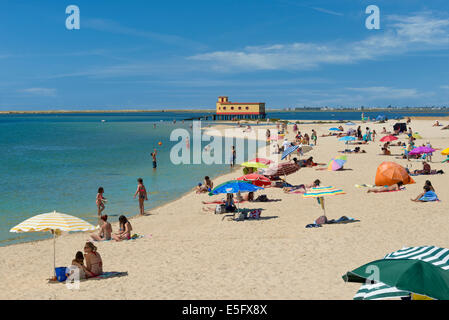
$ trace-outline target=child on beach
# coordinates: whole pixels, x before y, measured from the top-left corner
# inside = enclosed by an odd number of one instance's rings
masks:
[[[75,256],[75,257],[74,261],[73,259],[71,265],[79,269],[79,279],[86,279],[89,272],[84,264],[84,256],[82,252],[80,251],[78,251]]]
[[[113,235],[113,239],[116,241],[128,240],[131,239],[131,235],[132,227],[130,223],[125,216],[124,217],[123,215],[119,217],[119,224],[120,222],[119,232],[114,234]]]
[[[147,200],[148,200],[147,193],[145,186],[143,184],[143,180],[144,179],[140,178],[136,181],[138,181],[138,186],[134,196],[134,200],[138,194],[139,198],[138,197],[139,203],[140,215],[144,215],[144,201]]]
[[[107,200],[105,199],[103,195],[104,191],[103,187],[99,187],[96,199],[96,203],[98,210],[98,216],[100,217],[102,212],[105,208],[105,204],[104,204]]]

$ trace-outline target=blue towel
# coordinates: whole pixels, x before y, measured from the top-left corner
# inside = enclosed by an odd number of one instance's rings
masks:
[[[439,200],[435,192],[433,191],[428,191],[418,200],[426,202],[437,201]]]

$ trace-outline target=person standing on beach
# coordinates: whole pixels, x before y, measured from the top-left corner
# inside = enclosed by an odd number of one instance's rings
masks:
[[[104,202],[108,201],[104,197],[103,195],[104,191],[103,187],[99,187],[96,199],[96,203],[98,210],[98,217],[102,217],[101,216],[102,211],[105,209],[105,205]]]
[[[140,178],[136,180],[138,181],[138,186],[134,196],[134,200],[138,195],[139,205],[140,215],[144,215],[144,203],[145,199],[146,201],[148,200],[147,193],[145,186],[143,184],[143,180],[144,179]]]
[[[231,159],[231,167],[232,169],[235,165],[236,159],[236,153],[235,146],[232,146],[231,151],[232,152]]]
[[[157,151],[155,148],[153,153],[151,153],[153,165],[153,169],[156,169],[157,167],[157,158],[156,160]]]
[[[315,130],[313,128],[312,130],[311,139],[313,140],[314,144],[315,147],[317,144],[317,135]]]

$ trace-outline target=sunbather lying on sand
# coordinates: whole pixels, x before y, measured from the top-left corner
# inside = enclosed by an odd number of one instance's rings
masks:
[[[433,125],[433,127],[438,126],[443,126],[439,123],[438,119]]]
[[[305,193],[308,189],[320,186],[320,180],[316,179],[313,183],[305,185],[306,184],[301,184],[296,186],[288,187],[284,187],[283,190],[286,193],[294,192],[297,193],[301,193],[299,192]]]
[[[432,170],[431,172],[431,167],[427,162],[423,161],[423,169],[421,170],[414,170],[413,174],[431,174]],[[436,171],[435,172],[436,174]]]
[[[367,193],[376,193],[392,191],[399,191],[403,185],[403,183],[404,182],[400,181],[399,182],[390,186],[384,186],[376,188],[369,189],[368,188]]]
[[[339,151],[339,152],[344,153],[366,153],[366,151],[365,150],[361,150],[360,147],[356,147],[356,148],[352,150],[353,149],[347,149],[343,151]]]

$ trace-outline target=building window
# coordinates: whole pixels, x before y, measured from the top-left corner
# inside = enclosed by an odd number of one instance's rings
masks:
[[[223,110],[226,110],[226,107],[223,107]]]
[[[249,110],[249,108],[250,107],[246,106],[246,110]]]
[[[231,107],[231,110],[234,110],[234,107]]]
[[[241,107],[238,107],[239,110],[241,110]]]

